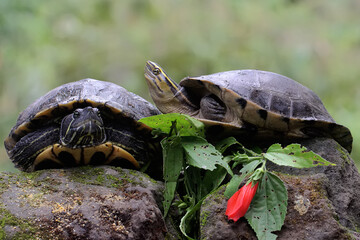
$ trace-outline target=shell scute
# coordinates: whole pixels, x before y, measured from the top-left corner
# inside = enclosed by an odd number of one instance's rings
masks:
[[[90,79],[85,79],[62,85],[52,90],[29,105],[19,116],[15,125],[10,132],[4,143],[9,156],[12,159],[16,166],[26,171],[32,171],[34,168],[34,161],[36,157],[47,149],[53,151],[59,143],[59,130],[61,121],[63,117],[71,113],[78,108],[84,108],[90,106],[99,109],[103,118],[106,130],[109,135],[109,139],[119,146],[125,147],[131,154],[135,154],[140,160],[140,162],[144,162],[146,157],[148,143],[143,139],[151,139],[150,131],[152,129],[137,121],[141,118],[158,114],[161,114],[154,106],[142,98],[113,83]],[[55,158],[59,159],[63,166],[74,166],[79,164],[79,158],[74,151],[64,151],[53,157],[47,152],[44,153],[44,159],[48,157],[56,165]],[[98,159],[101,149],[94,158]],[[48,135],[52,137],[46,140]],[[117,156],[111,157],[116,160]],[[68,154],[66,157],[61,154]]]
[[[281,116],[290,117],[291,117],[291,103],[290,99],[275,95],[271,98],[270,111],[280,114]]]
[[[215,94],[218,98],[224,102],[228,109],[236,114],[232,117],[230,124],[241,127],[241,124],[248,123],[264,129],[259,131],[268,133],[270,129],[276,136],[275,132],[283,132],[279,135],[286,135],[294,137],[303,137],[328,135],[332,137],[336,140],[350,152],[352,147],[352,137],[350,131],[345,127],[336,123],[327,111],[319,97],[314,92],[297,82],[282,75],[270,72],[255,70],[236,70],[195,77],[189,77],[184,79],[180,82],[180,86],[191,89],[195,80],[200,87],[202,81],[206,90],[191,91],[202,95],[194,98],[199,98],[207,94]],[[308,126],[315,120],[314,130]],[[329,125],[335,125],[338,127],[330,130]],[[304,128],[305,132],[300,131]]]
[[[248,98],[252,101],[257,103],[265,109],[269,109],[271,98],[271,94],[269,92],[265,92],[260,90],[253,90],[251,93],[250,98]]]
[[[315,120],[315,117],[313,113],[313,108],[306,102],[294,101],[292,104],[292,117],[295,118],[299,118],[310,119]],[[331,120],[330,118],[329,120]]]

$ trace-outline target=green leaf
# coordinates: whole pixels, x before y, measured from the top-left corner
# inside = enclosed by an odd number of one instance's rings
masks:
[[[212,171],[207,171],[206,170],[205,175],[202,181],[201,192],[201,196],[203,197],[215,189],[219,187],[225,178],[227,174],[227,173],[226,169],[222,167],[219,167]]]
[[[260,154],[263,152],[261,148],[257,146],[255,146],[251,149],[253,153]]]
[[[233,159],[236,163],[240,164],[238,163],[245,163],[249,161],[249,157],[248,155],[244,153],[238,153],[240,152],[236,153],[235,153],[233,157]]]
[[[190,198],[190,200],[194,202],[194,204],[202,198],[201,196],[202,178],[202,174],[201,169],[193,166],[187,166],[185,170],[184,171],[184,180],[186,192],[187,194]]]
[[[279,231],[284,223],[285,216],[287,211],[287,203],[288,199],[287,190],[283,182],[275,175],[269,172],[265,172],[260,182],[259,186],[252,202],[248,211],[245,216],[249,223],[256,233],[259,240],[270,240],[276,239],[276,235],[272,234],[273,231]]]
[[[261,169],[259,168],[254,171],[254,172],[249,178],[248,182],[256,182],[260,180],[263,177],[264,171],[265,173],[264,169]]]
[[[224,153],[227,149],[228,148],[233,145],[238,145],[243,146],[233,137],[230,137],[223,139],[215,144],[215,147],[219,152]]]
[[[177,182],[165,182],[164,198],[163,203],[164,213],[164,217],[168,216],[167,215],[173,200],[177,185]]]
[[[244,148],[242,149],[246,152],[245,153],[241,153],[237,152],[238,153],[233,154],[233,159],[234,163],[232,167],[233,168],[240,164],[242,164],[243,165],[255,160],[259,160],[264,158],[262,154],[258,154],[248,149]]]
[[[324,159],[320,156],[311,151],[309,151],[304,147],[303,147],[298,144],[293,144],[289,145],[284,148],[282,148],[280,144],[273,144],[268,148],[267,152],[263,154],[265,158],[279,165],[288,166],[298,168],[308,168],[318,166],[327,166],[331,165],[334,166],[335,164],[329,162]]]
[[[196,230],[194,231],[198,230],[196,229],[198,225],[196,222],[197,216],[200,209],[203,201],[206,197],[205,197],[199,201],[194,205],[188,208],[186,213],[182,218],[180,224],[180,229],[183,235],[189,240],[195,240],[195,239],[189,236],[188,233],[193,231]]]
[[[173,137],[169,137],[162,140],[161,143],[163,150],[163,172],[165,183],[164,199],[163,203],[164,211],[164,217],[166,216],[171,205],[172,200],[173,200],[177,184],[178,179],[183,166],[184,159],[183,154],[183,149],[180,143],[180,137],[174,136]]]
[[[232,169],[233,169],[239,165],[244,165],[250,162],[251,162],[251,161],[248,155],[244,153],[243,154],[238,152],[234,154],[232,160],[235,162],[232,165]]]
[[[216,191],[218,189],[215,189],[209,193],[200,200],[195,204],[188,208],[186,213],[182,218],[180,224],[180,229],[183,235],[189,240],[193,240],[197,239],[195,235],[195,239],[189,236],[188,233],[193,232],[198,230],[199,222],[197,222],[198,218],[198,212],[200,209],[204,200],[210,195]]]
[[[229,199],[234,193],[238,190],[241,183],[245,178],[247,176],[244,174],[240,175],[234,175],[231,179],[229,183],[227,184],[226,189],[224,194],[225,198]]]
[[[197,136],[204,137],[205,135],[204,124],[201,122],[189,116],[184,114],[174,113],[170,113],[168,114],[164,114],[152,116],[140,119],[139,121],[155,129],[160,129],[164,133],[168,134],[170,132],[174,122],[176,122],[176,127],[175,132],[177,132],[179,136]]]
[[[227,162],[223,160],[221,153],[215,149],[215,147],[202,138],[193,136],[192,137],[188,136],[189,137],[182,137],[182,141],[181,143],[185,151],[187,163],[192,166],[212,171],[212,170],[216,169],[216,165],[219,165],[225,168],[230,175],[234,175],[233,174]]]
[[[246,165],[240,170],[241,174],[242,175],[234,175],[230,181],[227,186],[224,194],[226,198],[229,198],[238,190],[241,183],[246,177],[250,176],[255,169],[263,162],[259,160],[256,160],[251,162]]]
[[[246,175],[247,176],[251,174],[263,161],[259,160],[255,160],[245,165],[240,171],[241,173]]]

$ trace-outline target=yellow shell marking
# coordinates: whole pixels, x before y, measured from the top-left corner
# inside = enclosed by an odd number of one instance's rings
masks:
[[[136,159],[128,152],[119,146],[115,145],[111,142],[107,142],[98,146],[82,148],[77,148],[73,149],[71,148],[65,147],[59,144],[55,144],[47,148],[38,155],[35,160],[33,164],[35,166],[46,160],[50,160],[55,162],[60,165],[63,165],[59,158],[60,153],[65,151],[72,155],[76,162],[77,163],[73,165],[86,165],[90,164],[91,159],[95,153],[100,152],[104,153],[106,159],[104,164],[109,164],[115,159],[119,158],[124,159],[130,162],[135,168],[139,169],[140,166]]]

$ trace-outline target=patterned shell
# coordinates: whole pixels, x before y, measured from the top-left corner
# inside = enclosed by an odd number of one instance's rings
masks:
[[[89,106],[98,107],[110,112],[110,114],[119,114],[131,120],[136,121],[144,117],[155,115],[160,113],[154,106],[142,98],[113,83],[90,79],[85,79],[62,85],[52,90],[38,99],[26,108],[19,116],[15,125],[12,129],[7,139],[5,139],[5,146],[7,150],[12,149],[20,138],[40,126],[45,122],[51,121],[78,107]]]
[[[235,70],[196,77],[189,77],[182,80],[179,84],[188,89],[193,94],[204,91],[203,89],[215,95],[229,107],[238,110],[239,118],[244,119],[248,122],[260,127],[273,128],[281,130],[287,129],[300,128],[304,126],[312,126],[328,133],[336,140],[347,149],[351,152],[352,138],[350,131],[345,127],[336,123],[327,111],[319,97],[312,91],[294,80],[278,74],[270,72],[255,70]]]

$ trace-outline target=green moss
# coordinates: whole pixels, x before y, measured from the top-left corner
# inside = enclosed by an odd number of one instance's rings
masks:
[[[147,175],[140,172],[136,170],[128,169],[125,172],[123,168],[116,167],[112,167],[113,170],[117,171],[118,175],[119,176],[115,176],[110,174],[105,175],[106,179],[113,181],[110,185],[113,187],[119,187],[124,185],[130,183],[144,187],[146,187],[145,180],[149,180],[153,183],[158,183]]]
[[[13,239],[39,239],[39,230],[41,230],[37,228],[35,224],[30,221],[22,219],[17,218],[8,211],[2,208],[0,208],[0,239],[4,239],[7,237],[4,228],[6,226],[11,226],[15,228],[16,226],[17,230],[13,237],[11,238]]]
[[[346,231],[341,237],[340,235],[341,239],[348,240],[355,240],[359,238],[356,237],[348,231]]]
[[[360,227],[359,229],[358,223],[353,223],[353,224],[355,227],[355,231],[359,233],[360,231]]]
[[[139,174],[139,172],[135,170],[130,169],[129,172],[130,174],[134,176],[138,176]]]
[[[220,203],[222,201],[223,201],[225,189],[226,189],[226,185],[223,185],[218,188],[218,189],[211,193],[211,197],[215,202]]]
[[[128,174],[129,174],[138,178],[140,175],[141,173],[141,177],[139,179],[140,181],[142,177],[144,177],[153,183],[157,183],[157,181],[153,179],[145,173],[143,172],[131,169],[126,169],[128,170]],[[125,173],[123,169],[119,167],[113,167],[113,169],[117,171],[121,174],[124,174]]]
[[[151,182],[155,184],[159,183],[158,182],[147,175],[145,175],[150,181]]]
[[[19,176],[20,176],[24,179],[28,179],[33,180],[37,179],[43,172],[44,171],[36,171],[34,172],[29,172],[31,173],[24,172],[20,172]]]
[[[38,187],[42,185],[41,182],[36,180],[43,172],[44,171],[36,171],[38,172],[28,173],[22,172],[15,174],[9,174],[8,173],[7,178],[5,181],[8,185],[15,184],[20,187],[23,188],[25,188]]]
[[[206,198],[202,204],[200,218],[200,229],[206,225],[208,221],[208,217],[211,215],[212,211],[210,210],[205,210],[207,209],[211,209],[206,205],[211,204],[212,204],[215,202],[219,204],[223,201],[224,197],[224,193],[226,186],[227,185],[223,185],[209,195],[210,196]]]
[[[346,163],[350,164],[351,162],[349,155],[343,148],[340,144],[337,144],[336,149],[340,152],[341,156],[341,157]]]
[[[2,176],[0,180],[0,194],[8,189],[10,185],[14,184],[18,187],[22,189],[31,188],[35,188],[39,190],[42,195],[44,194],[48,194],[57,191],[56,186],[57,185],[62,184],[59,181],[50,177],[39,179],[40,177],[44,172],[45,171],[39,171],[32,173],[28,173],[22,172],[15,174],[10,174],[2,173]],[[50,171],[52,170],[48,170],[46,171]]]
[[[207,219],[211,212],[209,211],[205,211],[201,212],[200,226],[202,227],[205,226],[206,222],[207,224]]]
[[[121,187],[125,184],[132,183],[139,185],[144,185],[144,178],[142,178],[143,175],[140,176],[139,172],[135,170],[124,171],[122,168],[116,167],[110,167],[118,173],[118,177],[111,174],[106,174],[104,169],[100,167],[84,166],[70,172],[70,179],[75,182],[92,185],[105,185],[117,188]],[[137,177],[140,181],[134,181]],[[153,179],[152,182],[157,183]],[[150,180],[151,178],[145,175]],[[134,176],[135,178],[131,177]]]
[[[104,169],[91,166],[85,166],[75,169],[74,170],[70,172],[69,176],[72,181],[84,184],[95,185],[101,185],[104,183],[104,179],[100,176],[104,176]]]
[[[152,178],[145,173],[142,173],[142,176],[149,180],[151,182],[157,184],[157,181]]]
[[[47,184],[43,186],[40,189],[41,193],[46,194],[50,194],[58,191],[58,190],[55,186]]]
[[[129,183],[134,183],[134,180],[128,175],[136,176],[134,177],[138,176],[138,174],[139,172],[135,170],[128,169],[128,172],[124,171],[122,168],[118,167],[113,167],[111,168],[115,170],[120,174],[118,175],[120,176],[116,177],[112,175],[112,176],[116,178],[120,178],[127,181]]]
[[[124,177],[118,177],[111,175],[107,175],[105,176],[107,180],[111,180],[108,182],[112,182],[110,184],[111,187],[118,188],[123,187],[124,185],[129,183],[127,176],[128,175],[124,175]]]
[[[103,175],[99,175],[96,177],[96,181],[99,183],[103,184],[105,181],[105,177]]]
[[[3,179],[0,179],[0,194],[2,194],[7,188],[8,190],[9,184],[5,182],[7,181]]]

